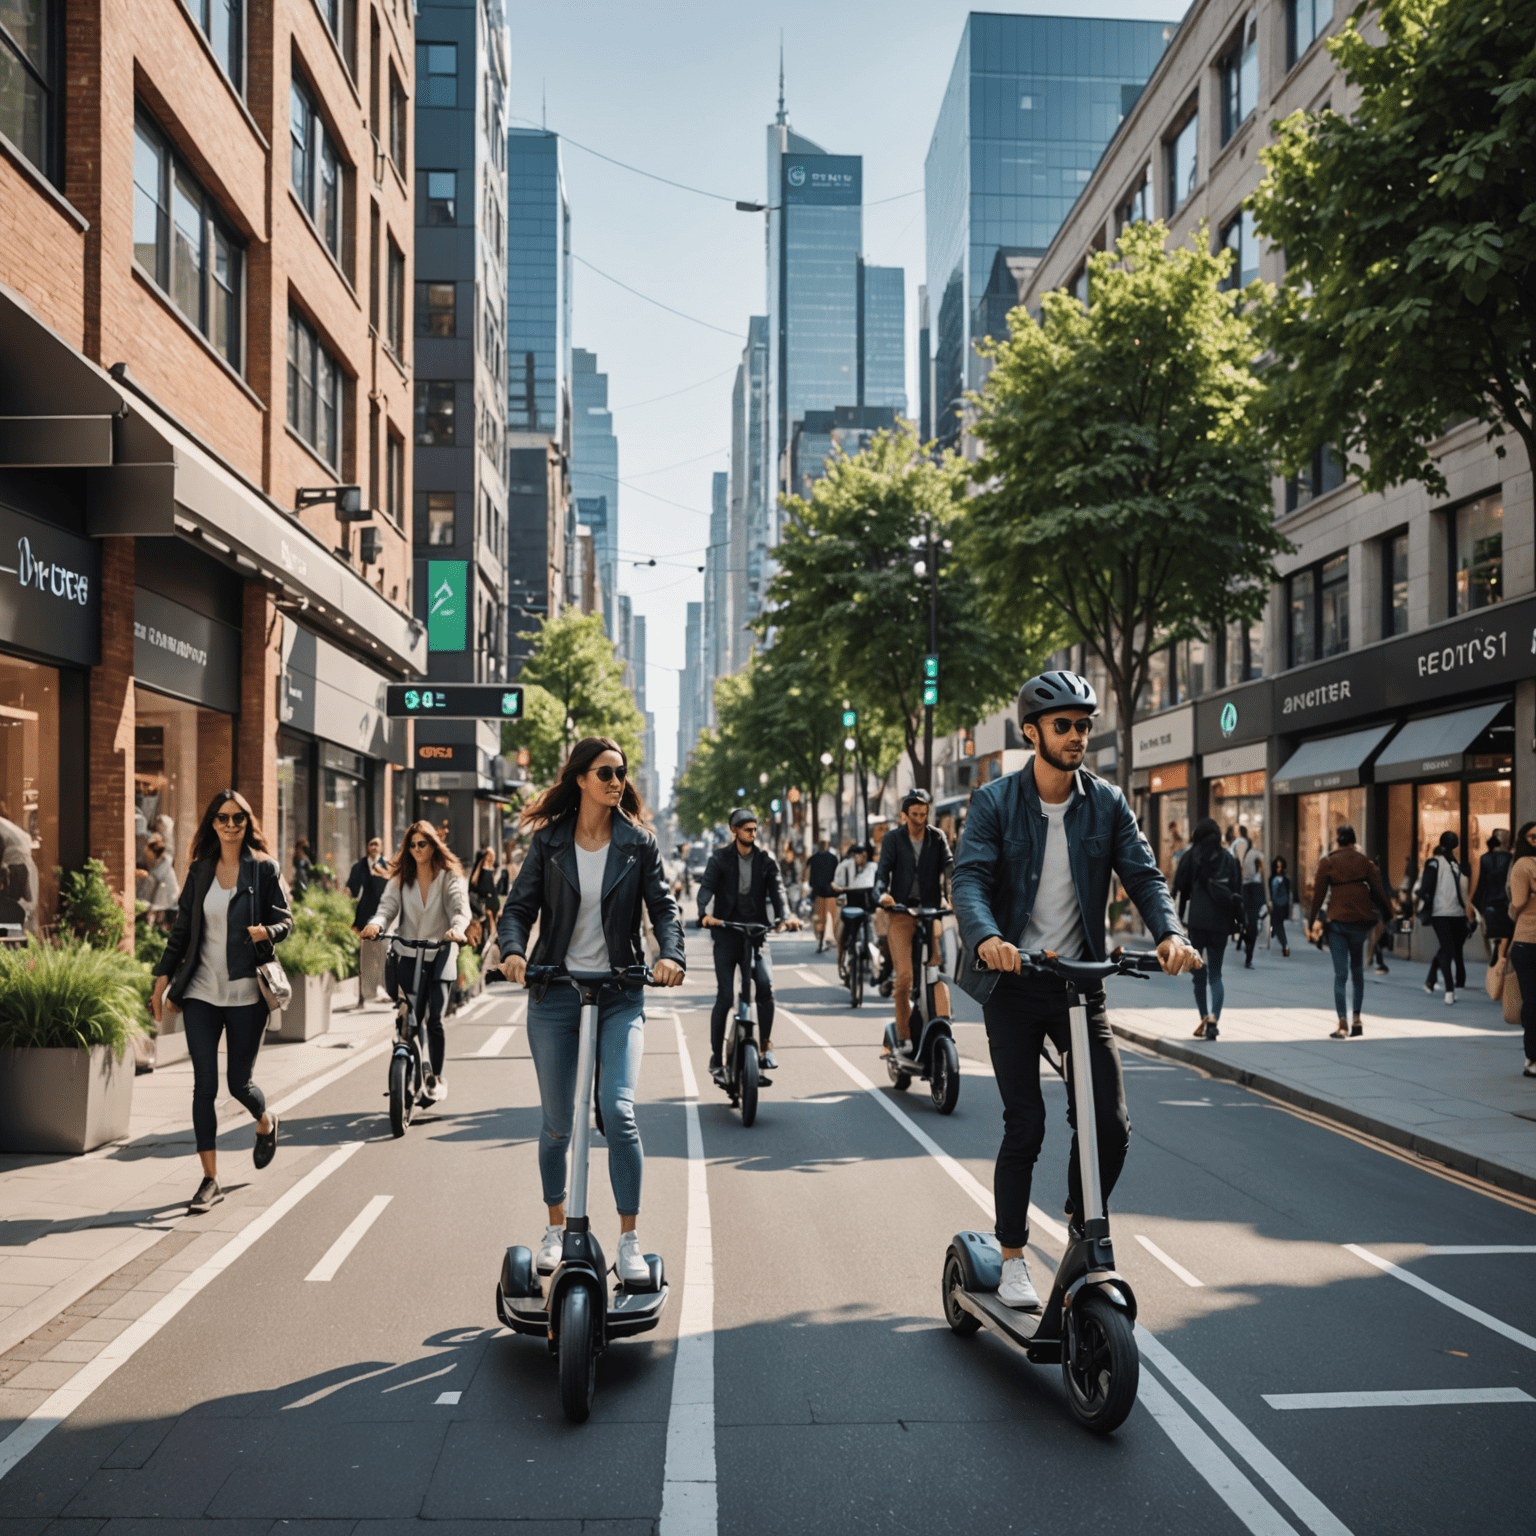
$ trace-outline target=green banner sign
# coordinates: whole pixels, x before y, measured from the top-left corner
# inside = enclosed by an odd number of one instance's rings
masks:
[[[429,560],[427,564],[428,580],[428,631],[429,651],[465,651],[467,642],[468,582],[468,562]]]

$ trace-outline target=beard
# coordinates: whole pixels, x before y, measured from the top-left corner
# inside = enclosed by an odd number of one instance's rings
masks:
[[[1067,761],[1052,750],[1043,733],[1037,733],[1038,737],[1037,751],[1049,765],[1061,772],[1072,773],[1081,765],[1081,756],[1075,761]]]

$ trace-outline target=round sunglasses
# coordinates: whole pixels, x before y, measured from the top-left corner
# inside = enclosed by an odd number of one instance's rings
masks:
[[[627,774],[627,768],[623,766],[602,765],[593,770],[600,781],[604,783],[612,782],[616,778],[621,784],[625,781]]]
[[[214,820],[217,825],[232,828],[243,827],[247,821],[247,814],[243,811],[237,811],[232,813],[219,813],[215,815]]]

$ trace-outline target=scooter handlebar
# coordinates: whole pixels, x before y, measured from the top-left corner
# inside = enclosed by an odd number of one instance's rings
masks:
[[[1068,960],[1049,950],[1020,951],[1021,973],[1054,975],[1075,983],[1093,982],[1117,975],[1136,976],[1162,972],[1161,959],[1155,951],[1132,952],[1120,948],[1104,960]],[[981,973],[992,969],[978,955],[973,958],[973,969]]]
[[[906,914],[929,919],[937,919],[953,914],[953,909],[947,907],[927,908],[916,908],[900,903],[893,903],[887,907],[882,904],[882,909],[888,913]]]
[[[530,965],[525,968],[524,982],[528,985],[566,981],[576,985],[597,983],[606,986],[621,986],[658,985],[649,966],[641,965],[610,969],[606,972],[570,972],[564,966]]]

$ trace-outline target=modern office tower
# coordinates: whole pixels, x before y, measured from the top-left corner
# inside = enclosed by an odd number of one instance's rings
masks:
[[[928,291],[925,283],[918,288],[918,328],[917,371],[919,402],[919,418],[918,422],[920,441],[927,443],[932,437],[932,367]]]
[[[657,773],[654,714],[647,708],[647,621],[645,616],[637,614],[632,619],[633,660],[635,680],[633,688],[634,700],[644,719],[642,739],[643,762],[637,774],[639,793],[649,811],[659,811],[659,778]]]
[[[731,493],[729,536],[729,573],[731,622],[728,671],[735,673],[749,660],[757,640],[748,626],[761,610],[767,551],[776,537],[771,465],[768,381],[768,319],[763,315],[749,319],[748,339],[737,371],[733,397]]]
[[[617,641],[614,601],[618,578],[618,447],[608,403],[608,375],[597,371],[597,355],[583,349],[573,349],[571,383],[572,419],[571,486],[578,505],[578,520],[591,529],[596,553],[598,575],[603,592],[604,616],[610,636]]]
[[[528,652],[528,642],[518,640],[518,632],[537,629],[536,619],[556,619],[574,582],[576,508],[569,490],[572,445],[571,356],[572,271],[569,204],[565,192],[558,136],[542,130],[513,128],[507,136],[507,418],[510,455],[508,581],[510,652],[514,668]]]
[[[859,262],[859,374],[857,396],[854,405],[893,408],[898,415],[907,414],[905,332],[905,299],[904,268],[870,266]]]
[[[507,39],[499,0],[425,0],[417,14],[416,177],[420,188],[415,231],[415,408],[414,559],[418,614],[428,623],[429,682],[496,683],[507,677],[506,372],[506,143]],[[500,787],[492,772],[501,756],[499,721],[419,720],[413,733],[418,815],[449,827],[452,844],[460,853],[501,843],[500,804],[490,796]]]
[[[899,413],[894,407],[866,406],[862,407],[840,407],[833,411],[809,411],[796,425],[789,456],[793,494],[809,498],[814,482],[826,474],[828,463],[836,456],[853,457],[869,445],[879,431],[894,431]]]
[[[927,293],[938,308],[934,341],[933,435],[944,444],[957,441],[965,391],[979,387],[984,370],[973,346],[982,336],[1005,334],[1007,313],[1098,163],[1099,158],[1161,58],[1177,23],[971,13],[966,22],[925,165]]]
[[[705,692],[702,726],[716,725],[713,691],[715,681],[734,670],[730,662],[733,618],[731,602],[729,474],[717,471],[713,477],[709,540],[705,558],[702,644],[704,657]]]
[[[615,652],[623,667],[622,684],[633,693],[636,685],[635,678],[633,625],[634,620],[631,595],[621,593],[616,595],[614,603],[617,631],[612,638]]]
[[[684,663],[679,676],[679,718],[676,771],[679,776],[685,772],[703,723],[700,717],[700,705],[702,697],[702,602],[690,602],[686,605]]]

